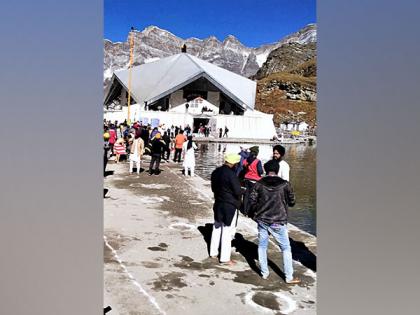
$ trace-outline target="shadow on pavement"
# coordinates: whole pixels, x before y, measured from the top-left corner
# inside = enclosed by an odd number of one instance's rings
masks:
[[[133,167],[133,173],[134,175],[137,171],[137,168],[135,167]],[[145,169],[140,167],[140,171],[139,172],[141,173],[145,171]]]
[[[210,254],[210,244],[213,225],[212,223],[206,223],[205,226],[199,226],[198,229],[203,236],[205,243],[206,241],[207,247],[207,252],[209,256]]]
[[[110,171],[105,171],[104,173],[104,177],[106,177],[110,175],[113,175],[114,173],[114,171],[112,170]]]
[[[245,239],[242,234],[236,232],[235,237],[232,244],[236,249],[236,251],[240,253],[245,259],[249,265],[251,269],[255,271],[256,273],[260,274],[260,270],[256,263],[258,260],[258,245],[252,242]],[[267,259],[268,265],[274,272],[278,274],[281,278],[285,279],[285,276],[281,269],[272,261],[269,259]]]
[[[316,272],[316,255],[308,249],[306,245],[302,242],[298,241],[295,241],[291,238],[289,238],[290,243],[292,250],[292,256],[294,260],[299,261],[303,265],[309,269],[310,269],[315,272]]]
[[[260,274],[260,270],[256,263],[258,260],[258,245],[252,242],[245,239],[242,234],[236,232],[232,245],[236,250],[236,252],[240,253],[245,259],[249,266],[255,273]],[[199,226],[198,229],[203,236],[203,238],[207,246],[207,251],[209,255],[210,249],[210,244],[213,225],[212,223],[207,223],[203,226]],[[268,264],[274,272],[284,279],[285,278],[284,274],[278,266],[272,261],[268,258]]]

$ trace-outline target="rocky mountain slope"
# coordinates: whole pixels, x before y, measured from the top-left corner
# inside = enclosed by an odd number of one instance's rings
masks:
[[[274,123],[278,126],[283,122],[304,121],[313,127],[316,123],[316,77],[304,77],[300,75],[282,72],[278,72],[270,75],[258,81],[257,86],[256,109],[266,113],[274,114]]]
[[[302,43],[291,41],[271,51],[263,65],[253,77],[258,82],[257,86],[256,109],[266,113],[274,114],[274,121],[277,126],[283,122],[301,121],[305,121],[312,127],[316,125],[316,42]]]
[[[304,44],[311,43],[316,41],[316,24],[310,24],[297,32],[289,35],[277,42],[255,48],[247,47],[240,42],[236,37],[230,35],[222,41],[213,36],[203,39],[192,38],[184,39],[178,37],[168,31],[159,28],[155,26],[150,26],[142,31],[134,31],[134,40],[135,44],[134,53],[134,65],[138,65],[172,55],[180,52],[181,46],[185,43],[187,47],[187,52],[193,55],[229,70],[247,77],[254,75],[265,62],[271,51],[285,44],[291,43]],[[111,78],[113,71],[128,68],[129,54],[129,44],[128,39],[124,42],[114,42],[104,39],[104,76],[105,84]]]
[[[299,65],[295,68],[290,71],[291,72],[289,73],[296,74],[306,77],[316,77],[316,71],[317,67],[316,62],[316,56],[308,61],[305,62]]]
[[[266,61],[258,71],[255,76],[256,79],[261,79],[273,73],[280,72],[289,72],[296,69],[296,68],[304,63],[314,59],[316,56],[316,43],[312,42],[307,44],[301,44],[294,42],[283,44],[283,45],[273,50],[268,56]]]

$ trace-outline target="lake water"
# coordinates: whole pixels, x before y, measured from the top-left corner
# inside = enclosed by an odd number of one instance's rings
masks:
[[[289,209],[289,222],[297,226],[303,230],[311,234],[316,235],[316,144],[312,145],[304,144],[285,144],[286,152],[285,160],[290,164],[290,181],[294,189],[296,197],[296,205]],[[216,167],[223,164],[223,157],[225,153],[238,153],[240,150],[240,146],[250,147],[257,144],[230,144],[207,143],[209,144],[200,143],[196,155],[196,173],[204,178],[209,179],[212,172]],[[259,158],[263,163],[272,158],[272,145],[259,145]]]

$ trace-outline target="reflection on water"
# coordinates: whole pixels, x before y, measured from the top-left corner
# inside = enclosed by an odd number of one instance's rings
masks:
[[[310,233],[316,236],[316,145],[298,144],[292,144],[288,145],[284,145],[286,149],[286,155],[285,160],[290,164],[290,180],[295,192],[297,201],[295,206],[289,209],[289,222]],[[212,171],[223,163],[223,157],[225,153],[238,153],[240,150],[240,146],[250,147],[257,144],[240,144],[212,143],[204,144],[198,144],[198,150],[196,153],[196,173],[204,178],[209,179]],[[270,159],[272,155],[272,146],[268,145],[259,145],[259,157],[263,163]]]

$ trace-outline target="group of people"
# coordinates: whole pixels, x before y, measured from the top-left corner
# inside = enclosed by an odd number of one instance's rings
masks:
[[[286,151],[284,147],[276,144],[273,148],[273,158],[263,165],[258,157],[259,147],[254,145],[248,149],[242,148],[238,154],[225,154],[223,165],[215,169],[211,175],[211,188],[214,194],[214,222],[210,245],[210,257],[219,259],[220,263],[230,265],[235,263],[231,258],[231,242],[234,237],[238,218],[238,211],[257,222],[258,228],[258,257],[262,279],[267,279],[269,275],[267,260],[267,251],[270,233],[274,238],[280,247],[283,257],[283,267],[286,283],[291,284],[301,283],[299,279],[294,277],[291,248],[288,236],[287,224],[288,218],[288,208],[295,205],[295,196],[289,180],[290,167],[287,162],[283,160]],[[152,128],[137,122],[130,126],[125,122],[119,125],[109,122],[104,125],[104,172],[110,154],[115,154],[117,164],[122,156],[128,156],[129,166],[129,173],[132,174],[135,166],[138,175],[144,154],[149,154],[151,158],[148,175],[159,174],[159,167],[162,159],[169,160],[172,147],[174,150],[173,161],[179,163],[183,154],[183,162],[184,174],[194,176],[195,164],[195,156],[194,152],[197,148],[191,133],[180,128],[176,127],[165,130],[161,128]]]
[[[219,128],[219,138],[226,137],[227,139],[229,130],[226,125],[224,129],[223,128]]]
[[[258,257],[262,279],[267,279],[269,275],[267,260],[267,251],[270,233],[274,238],[280,247],[283,257],[283,266],[286,284],[297,284],[301,281],[293,275],[292,253],[287,231],[288,208],[295,206],[295,196],[289,180],[289,172],[290,168],[287,162],[283,160],[285,153],[285,147],[276,144],[273,148],[273,158],[264,164],[258,158],[259,149],[256,145],[248,150],[242,149],[239,154],[225,154],[224,164],[213,172],[211,176],[211,186],[215,200],[213,208],[214,214],[214,223],[210,246],[210,257],[219,259],[222,264],[232,265],[236,262],[231,260],[231,241],[234,236],[237,222],[238,210],[258,223]]]
[[[162,160],[168,161],[170,157],[171,151],[174,151],[173,161],[180,163],[183,154],[183,165],[186,176],[189,172],[194,177],[195,161],[194,151],[198,148],[193,141],[191,130],[188,124],[183,130],[180,126],[172,126],[166,129],[164,125],[153,128],[149,125],[142,125],[139,121],[129,126],[126,121],[118,125],[117,121],[113,123],[104,121],[104,173],[110,156],[115,155],[115,162],[118,163],[124,158],[129,161],[129,173],[132,174],[135,168],[138,175],[140,173],[141,163],[144,154],[150,155],[151,159],[149,167],[149,175],[160,174],[160,164]]]
[[[198,135],[201,137],[209,137],[209,136],[211,132],[211,127],[207,125],[204,125],[200,123],[200,124],[197,128]]]

